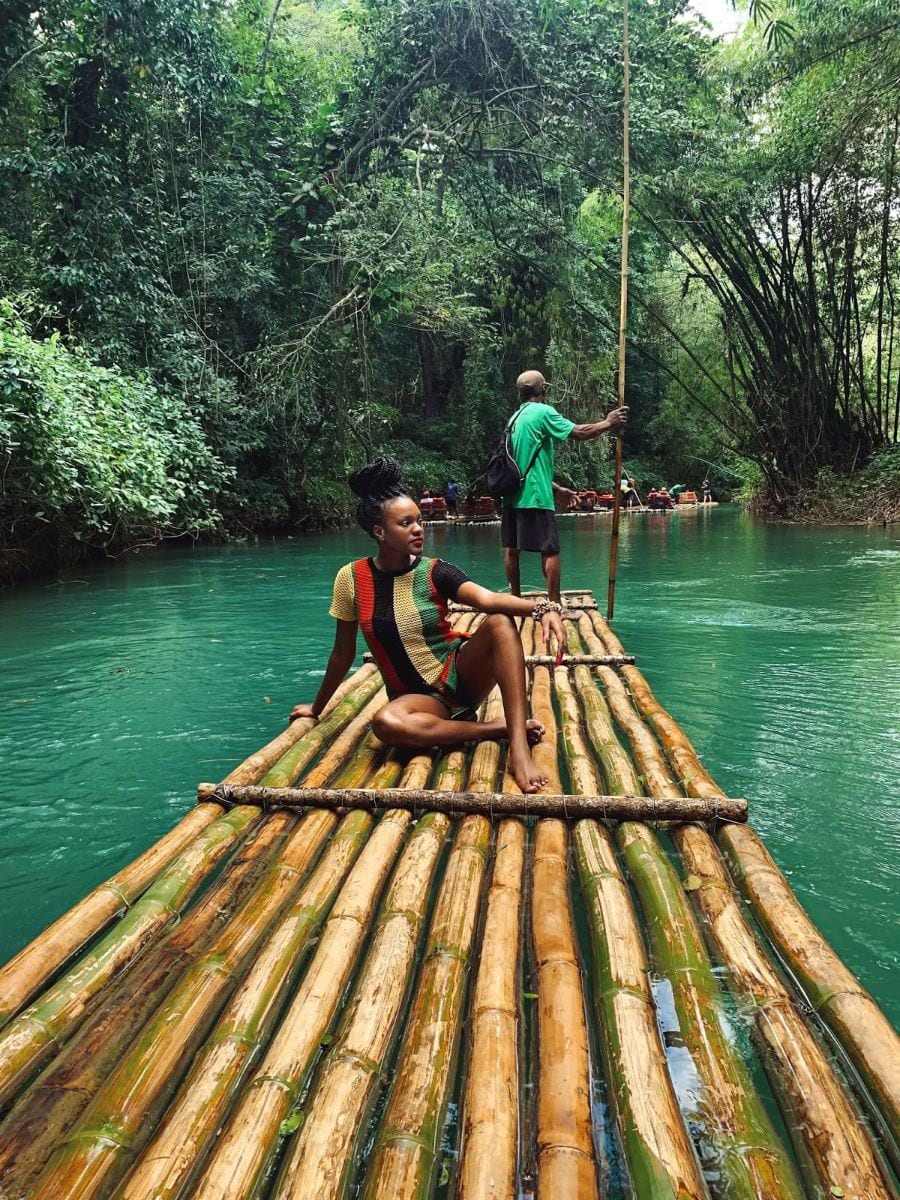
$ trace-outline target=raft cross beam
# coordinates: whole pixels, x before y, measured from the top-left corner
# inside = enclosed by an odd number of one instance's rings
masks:
[[[203,783],[198,786],[198,802],[215,801],[228,807],[236,805],[258,805],[263,808],[320,808],[344,810],[361,809],[369,811],[397,808],[417,813],[432,811],[460,815],[478,814],[493,818],[539,816],[567,820],[598,819],[695,822],[712,821],[747,822],[748,809],[747,800],[720,796],[659,798],[639,795],[518,794],[394,789],[306,788],[255,786]]]

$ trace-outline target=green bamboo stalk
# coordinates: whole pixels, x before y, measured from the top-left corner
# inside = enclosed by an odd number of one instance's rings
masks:
[[[259,750],[252,754],[228,774],[223,781],[234,785],[254,784],[273,768],[296,743],[317,725],[313,718],[298,718],[293,721],[275,738]],[[323,710],[323,719],[330,717],[337,706],[363,683],[378,674],[374,664],[366,663],[340,684]]]
[[[130,864],[97,888],[46,929],[0,970],[0,1029],[47,984],[48,980],[126,909],[133,905],[154,879],[178,857],[203,830],[222,814],[218,804],[202,804],[191,810],[173,829]],[[314,721],[304,719],[294,723],[278,738],[246,760],[225,777],[224,782],[236,784],[257,784],[272,764],[272,753],[280,754],[314,727]],[[375,667],[364,666],[340,686],[325,711],[326,717],[356,687],[375,675]]]
[[[792,998],[750,930],[737,901],[715,842],[700,825],[675,826],[673,836],[691,881],[691,896],[703,917],[705,930],[730,974],[732,986],[755,1021],[757,1033],[766,1050],[765,1063],[797,1149],[798,1160],[812,1191],[868,1200],[887,1200],[893,1193],[858,1114],[842,1088],[823,1049],[795,1007]]]
[[[222,814],[222,807],[215,803],[204,803],[193,808],[176,826],[129,865],[93,890],[25,947],[0,970],[0,1028],[4,1027],[46,984],[48,980],[115,919],[133,905],[154,879],[185,851],[204,830]]]
[[[805,1180],[813,1192],[882,1198],[886,1193],[870,1143],[823,1050],[803,1020],[744,917],[730,887],[726,869],[712,837],[699,825],[678,825],[671,831],[691,881],[691,896],[703,916],[703,927],[722,962],[729,968],[731,988],[753,1015],[764,1063],[783,1112]],[[658,704],[642,694],[649,691],[644,679],[631,677],[633,705],[619,677],[631,668],[615,673],[599,667],[597,674],[603,681],[618,724],[626,734],[651,794],[666,796],[677,786],[660,748],[670,736],[680,739],[679,768],[697,776],[697,788],[714,786],[698,760],[688,761],[689,743],[668,714],[654,723],[661,743],[657,744],[638,715]]]
[[[0,1105],[7,1104],[37,1071],[71,1037],[90,1012],[93,999],[146,950],[178,917],[181,910],[226,853],[261,819],[260,809],[241,805],[216,819],[178,856],[119,923],[68,972],[42,994],[40,998],[7,1026],[0,1036]]]
[[[757,834],[748,827],[743,835],[727,824],[717,832],[716,840],[754,914],[814,1008],[841,1045],[868,1088],[877,1109],[895,1143],[891,1150],[895,1162],[900,1158],[900,1039],[877,1005],[814,926]],[[632,666],[621,669],[639,711],[653,728],[675,771],[680,774],[687,794],[723,795],[700,761],[692,744],[671,716],[659,704],[640,672]]]
[[[681,882],[658,841],[646,824],[628,821],[616,825],[614,835],[640,900],[655,967],[670,981],[682,1042],[688,1051],[702,1086],[681,1098],[692,1127],[701,1129],[700,1148],[708,1147],[712,1172],[725,1196],[762,1200],[799,1200],[803,1193],[789,1156],[768,1117],[744,1063],[733,1043],[720,989]],[[578,671],[575,682],[593,744],[603,746],[604,779],[611,792],[632,788],[637,781],[631,762],[620,748],[622,759],[608,748],[611,742],[618,744],[610,715],[588,671]],[[556,681],[569,741],[575,744],[570,753],[585,749],[578,704],[566,672],[558,672]],[[597,780],[594,771],[578,771],[579,783],[587,787]],[[674,784],[662,779],[663,790],[672,795]]]
[[[23,1200],[61,1141],[131,1042],[187,968],[200,954],[229,918],[255,877],[299,819],[295,813],[280,812],[270,817],[250,836],[222,876],[159,947],[146,956],[126,976],[103,1007],[91,1017],[41,1075],[21,1095],[0,1128],[0,1172],[4,1200]]]
[[[861,1076],[894,1143],[891,1149],[895,1165],[900,1164],[900,1037],[872,997],[841,960],[810,919],[758,835],[749,827],[744,837],[727,825],[715,837],[733,876],[764,932],[819,1016],[839,1042]]]
[[[355,719],[356,726],[365,725],[372,716],[362,719],[361,714],[372,709],[373,698],[377,699],[382,696],[383,689],[380,675],[374,673],[366,679],[332,710],[329,716],[324,717],[305,734],[266,774],[260,782],[266,786],[291,786],[301,773],[323,749],[329,746],[333,738]]]
[[[353,1165],[365,1131],[366,1117],[376,1096],[380,1077],[391,1054],[412,977],[431,885],[440,851],[450,823],[440,814],[428,814],[418,825],[415,837],[429,836],[423,854],[413,859],[409,870],[396,874],[388,893],[365,964],[334,1044],[315,1076],[310,1095],[311,1111],[289,1151],[276,1186],[276,1195],[293,1200],[333,1200],[347,1196],[353,1173]],[[442,784],[458,789],[465,758],[464,752],[454,751],[444,758],[439,774]],[[217,1200],[224,1200],[225,1193],[217,1192]]]
[[[282,923],[287,935],[277,930],[268,940],[198,1055],[151,1141],[145,1146],[118,1195],[118,1200],[153,1196],[155,1200],[168,1200],[191,1194],[193,1182],[242,1086],[247,1070],[269,1041],[285,995],[290,991],[303,960],[297,944],[298,924],[289,917]],[[347,877],[329,915],[317,954],[300,991],[308,995],[310,979],[317,979],[315,963],[328,943],[328,932],[337,920],[346,919],[346,897],[359,892],[359,876],[368,878],[366,900],[371,904],[371,891],[380,887],[411,823],[406,815],[387,814],[379,823]],[[396,757],[385,763],[370,780],[370,786],[394,786],[401,776],[403,765]],[[377,874],[369,879],[372,861],[378,861]],[[308,921],[312,920],[313,910],[307,905]]]
[[[367,1200],[423,1200],[432,1193],[439,1164],[440,1145],[461,1030],[464,996],[491,833],[491,824],[484,816],[471,816],[462,820],[441,886],[426,945],[411,1013],[407,1022],[390,1097],[376,1133],[364,1194]],[[498,742],[483,742],[477,748],[468,774],[468,790],[475,792],[492,792],[501,752]],[[484,720],[498,719],[504,708],[497,688],[487,702]]]
[[[629,1172],[637,1194],[644,1200],[682,1200],[705,1197],[706,1190],[670,1079],[665,1052],[660,1039],[640,929],[608,832],[595,821],[581,821],[574,830],[576,860],[586,909],[593,962],[595,1006],[609,1096],[616,1115]],[[587,683],[583,694],[585,723],[594,746],[601,747],[608,786],[613,790],[633,784],[633,768],[621,748],[613,752],[614,737],[601,697],[589,694],[596,691],[586,667]],[[599,780],[580,733],[580,716],[566,673],[557,673],[556,684],[563,708],[566,745],[573,787],[578,791],[598,784]]]

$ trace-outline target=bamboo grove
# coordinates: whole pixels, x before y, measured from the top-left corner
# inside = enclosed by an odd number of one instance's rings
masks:
[[[880,1200],[896,1197],[900,1122],[900,1042],[873,1001],[814,928],[747,820],[605,820],[573,814],[535,817],[504,770],[501,743],[411,757],[386,750],[371,733],[370,718],[385,696],[369,663],[344,683],[319,725],[298,721],[227,776],[234,797],[202,799],[165,838],[67,913],[0,971],[0,1195],[5,1200],[339,1198],[510,1200],[528,1191],[543,1199],[635,1196],[640,1200],[793,1200],[822,1196]],[[531,663],[531,707],[548,732],[535,751],[553,794],[680,804],[722,795],[674,719],[665,711],[594,606],[580,604],[566,664]],[[384,800],[364,808],[265,806],[240,799],[293,786],[323,796],[352,789]],[[487,801],[461,815],[427,806],[430,795]],[[457,612],[459,628],[474,628],[478,615]],[[530,621],[521,630],[529,654],[536,648]],[[496,693],[486,703],[488,718],[500,710]]]

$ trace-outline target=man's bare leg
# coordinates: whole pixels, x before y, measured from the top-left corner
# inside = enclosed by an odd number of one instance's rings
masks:
[[[504,566],[507,580],[510,586],[511,595],[521,596],[519,549],[504,548]]]
[[[542,554],[542,569],[547,585],[549,599],[561,604],[561,567],[560,556],[558,552],[554,554]]]

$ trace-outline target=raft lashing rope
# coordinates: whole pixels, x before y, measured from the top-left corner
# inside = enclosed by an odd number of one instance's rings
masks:
[[[167,836],[64,915],[0,971],[0,1192],[2,1200],[286,1197],[295,1200],[353,1197],[565,1200],[631,1194],[639,1199],[895,1197],[900,1123],[900,1040],[874,1002],[816,930],[748,820],[746,802],[726,798],[598,611],[589,592],[568,592],[570,652],[559,666],[536,646],[533,621],[522,624],[532,712],[546,728],[534,758],[549,781],[545,794],[524,797],[504,768],[504,742],[412,756],[385,748],[371,732],[371,717],[386,700],[379,674],[369,662],[344,683],[319,723],[299,720],[213,786]],[[481,616],[462,610],[452,615],[460,629],[476,629]],[[496,690],[483,705],[488,720],[503,714]],[[735,1013],[750,1035],[735,1037]]]

